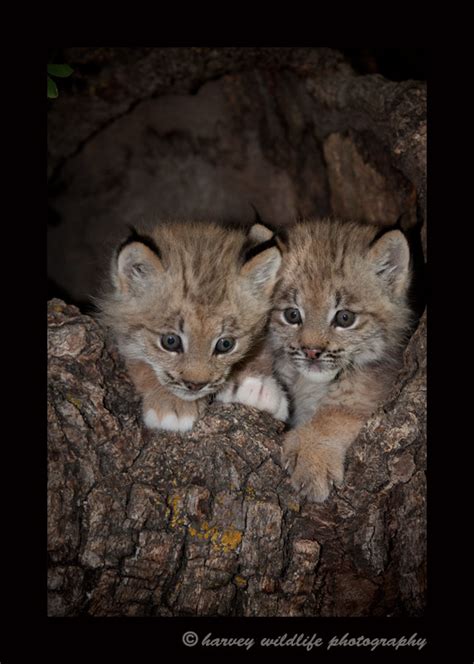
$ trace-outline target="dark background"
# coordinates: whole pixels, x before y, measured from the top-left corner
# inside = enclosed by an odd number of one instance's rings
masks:
[[[69,78],[57,79],[59,97],[48,102],[48,298],[61,297],[87,311],[107,273],[111,252],[132,224],[149,224],[159,219],[176,218],[211,219],[228,223],[252,223],[255,205],[264,221],[283,227],[298,217],[338,215],[390,226],[404,213],[407,228],[420,223],[420,201],[417,184],[394,164],[393,156],[355,112],[346,118],[315,99],[311,86],[330,87],[340,76],[378,76],[398,84],[393,87],[394,106],[411,81],[425,81],[427,73],[426,50],[413,48],[347,47],[268,48],[156,47],[60,47],[48,49],[48,62],[69,64],[75,71]]]
[[[427,53],[425,49],[407,48],[386,48],[374,47],[358,48],[336,47],[342,51],[358,74],[381,74],[386,78],[395,81],[401,81],[410,79],[426,81],[428,68]]]

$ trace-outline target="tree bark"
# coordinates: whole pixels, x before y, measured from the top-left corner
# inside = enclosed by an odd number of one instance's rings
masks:
[[[55,298],[48,305],[49,389],[48,393],[49,465],[48,488],[49,616],[135,616],[218,615],[229,616],[415,616],[423,614],[425,603],[425,322],[423,317],[405,352],[404,365],[389,401],[369,420],[347,456],[345,484],[321,506],[299,501],[280,463],[282,425],[267,414],[238,405],[213,404],[189,435],[147,431],[140,422],[140,403],[114,345],[94,319]]]
[[[425,316],[405,351],[405,364],[388,402],[369,420],[347,456],[345,485],[320,506],[299,501],[279,463],[283,426],[267,414],[236,405],[213,404],[189,435],[151,433],[141,426],[139,401],[113,344],[93,319],[59,300],[49,302],[49,580],[49,614],[105,616],[220,615],[271,616],[418,616],[425,608]],[[85,303],[100,283],[106,246],[122,240],[127,225],[147,217],[212,218],[229,221],[252,220],[254,203],[264,220],[283,227],[300,215],[309,218],[332,214],[389,226],[399,219],[410,240],[416,280],[412,295],[415,311],[423,311],[423,270],[426,257],[425,210],[426,86],[418,81],[391,82],[378,75],[356,76],[339,52],[325,48],[68,48],[62,55],[76,70],[48,107],[50,204],[49,273],[56,294],[67,293],[66,299]]]

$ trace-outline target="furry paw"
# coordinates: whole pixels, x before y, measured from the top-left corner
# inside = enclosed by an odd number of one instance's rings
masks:
[[[143,419],[146,426],[151,429],[157,429],[182,432],[191,430],[196,418],[191,415],[178,415],[174,412],[164,413],[159,417],[155,409],[149,408],[144,412]]]
[[[295,430],[288,433],[285,437],[282,453],[282,459],[285,469],[289,471],[291,484],[300,494],[313,502],[324,502],[329,495],[333,484],[338,486],[343,483],[344,469],[344,451],[337,446],[325,446],[314,443],[305,445],[299,432]]]
[[[237,386],[231,385],[222,390],[216,397],[217,400],[227,403],[241,403],[262,410],[270,412],[275,418],[284,421],[288,419],[289,410],[287,397],[282,389],[274,378],[270,376],[246,376]]]
[[[191,430],[196,420],[204,409],[205,405],[202,400],[188,402],[177,399],[173,401],[169,400],[158,403],[145,402],[143,409],[143,419],[146,426],[151,429],[157,429],[178,432],[185,432]]]

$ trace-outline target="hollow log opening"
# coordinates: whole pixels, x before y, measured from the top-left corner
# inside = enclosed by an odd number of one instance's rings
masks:
[[[379,75],[358,75],[339,51],[323,48],[67,48],[60,57],[74,68],[74,75],[58,84],[59,98],[49,102],[48,129],[50,212],[48,230],[50,297],[48,308],[49,351],[48,589],[50,615],[133,616],[209,615],[282,616],[391,616],[423,614],[425,605],[425,314],[406,349],[404,367],[387,403],[369,420],[347,456],[345,484],[322,505],[305,503],[293,491],[279,461],[282,426],[269,415],[241,406],[214,404],[189,435],[151,433],[141,426],[139,402],[115,348],[89,313],[90,299],[102,280],[109,253],[134,223],[163,218],[211,219],[228,223],[251,222],[255,206],[263,220],[282,228],[297,218],[332,216],[362,220],[383,226],[399,224],[409,237],[416,274],[412,296],[416,312],[422,315],[426,232],[425,212],[426,88],[420,81],[390,81]]]

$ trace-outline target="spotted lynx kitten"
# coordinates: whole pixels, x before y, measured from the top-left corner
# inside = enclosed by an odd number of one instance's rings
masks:
[[[387,396],[396,376],[411,319],[406,297],[410,275],[408,242],[400,231],[394,230],[380,234],[380,229],[370,225],[323,221],[300,223],[289,229],[287,247],[280,279],[275,292],[275,303],[269,327],[277,374],[288,389],[292,406],[292,429],[284,437],[283,461],[291,474],[292,484],[311,500],[322,503],[327,497],[333,482],[338,485],[343,481],[345,453],[366,420]]]
[[[210,223],[168,223],[156,226],[149,235],[134,233],[120,248],[112,263],[112,289],[99,299],[102,321],[112,329],[136,387],[142,396],[144,422],[150,428],[178,431],[188,431],[204,410],[210,396],[224,390],[222,400],[226,400],[225,389],[237,375],[240,385],[234,400],[271,412],[277,418],[285,420],[288,414],[287,398],[267,369],[271,362],[270,356],[261,349],[265,341],[265,329],[271,307],[271,300],[282,256],[270,230],[257,223],[247,233],[239,229],[225,229]]]

